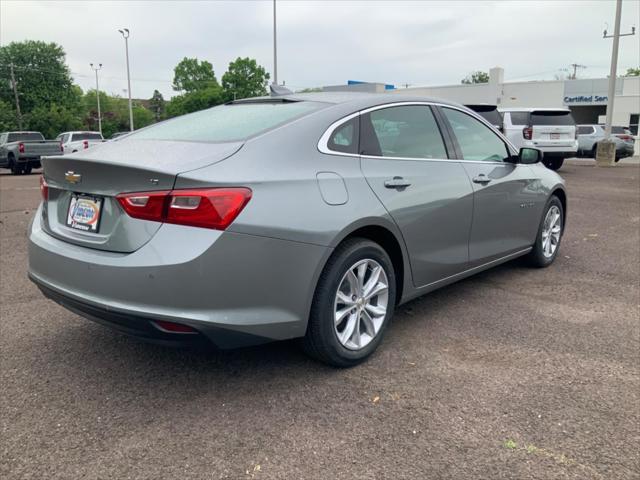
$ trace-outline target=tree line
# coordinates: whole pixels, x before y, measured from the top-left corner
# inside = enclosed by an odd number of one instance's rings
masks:
[[[98,130],[97,96],[95,88],[84,91],[74,83],[71,72],[66,64],[66,53],[59,44],[28,40],[0,46],[0,132],[22,129],[40,131],[48,138],[53,138],[63,131],[78,130]],[[219,83],[212,65],[209,61],[186,57],[174,67],[172,89],[178,93],[169,100],[165,100],[159,91],[155,90],[151,98],[133,100],[133,122],[136,130],[161,120],[215,106],[231,100],[266,95],[270,74],[252,58],[238,58],[229,64]],[[107,139],[117,131],[129,131],[128,99],[99,90],[103,136]],[[16,103],[16,92],[18,98],[19,114]]]

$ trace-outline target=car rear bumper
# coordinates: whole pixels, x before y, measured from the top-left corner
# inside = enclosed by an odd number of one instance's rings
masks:
[[[539,149],[546,154],[549,153],[560,155],[567,157],[575,156],[575,155],[578,150],[578,141],[552,142],[532,140],[528,141],[524,141],[522,146]]]
[[[133,253],[126,254],[102,251],[70,244],[53,237],[41,229],[41,206],[37,212],[29,232],[29,276],[47,296],[72,311],[131,335],[168,344],[192,343],[199,334],[220,348],[230,348],[304,336],[315,284],[331,248],[259,236],[164,224],[149,242]],[[156,327],[155,320],[175,322],[192,327],[198,334],[167,333]]]

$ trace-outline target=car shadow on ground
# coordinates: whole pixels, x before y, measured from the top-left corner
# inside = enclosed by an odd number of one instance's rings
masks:
[[[78,385],[95,378],[112,383],[112,390],[125,387],[133,382],[155,389],[184,387],[187,380],[190,390],[199,383],[207,390],[214,384],[226,390],[250,378],[256,387],[265,386],[277,377],[299,376],[300,372],[304,372],[303,378],[330,378],[350,371],[329,367],[306,356],[300,346],[298,340],[275,342],[258,346],[228,350],[181,348],[171,348],[148,343],[123,335],[67,312],[56,306],[56,312],[69,317],[62,320],[63,327],[56,330],[46,340],[46,347],[34,362],[57,366],[60,375],[81,380]],[[417,336],[417,330],[428,328],[429,314],[436,316],[460,295],[473,282],[479,284],[503,280],[505,276],[516,276],[526,268],[520,260],[516,260],[438,290],[398,307],[393,323],[378,351],[363,366],[362,372],[375,371],[376,357],[384,358],[390,335],[395,342],[403,343],[403,338]],[[103,375],[105,370],[118,371],[118,375]],[[412,311],[429,312],[425,315],[413,315]]]

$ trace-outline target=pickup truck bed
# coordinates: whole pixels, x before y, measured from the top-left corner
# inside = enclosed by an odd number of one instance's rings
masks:
[[[52,140],[46,140],[37,132],[8,132],[0,134],[0,167],[11,169],[13,174],[30,173],[33,168],[40,168],[40,157],[45,156],[62,155],[59,142]]]

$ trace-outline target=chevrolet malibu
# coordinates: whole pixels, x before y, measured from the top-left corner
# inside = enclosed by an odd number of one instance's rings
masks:
[[[364,360],[378,347],[398,304],[522,255],[535,267],[548,267],[557,255],[566,220],[567,202],[563,179],[540,163],[542,153],[525,147],[519,151],[484,119],[465,107],[437,100],[385,95],[322,93],[299,95],[289,94],[234,102],[157,124],[98,147],[62,157],[43,159],[42,200],[29,230],[29,275],[45,295],[73,312],[131,335],[173,346],[203,342],[223,349],[297,337],[310,355],[334,366],[352,366]]]

